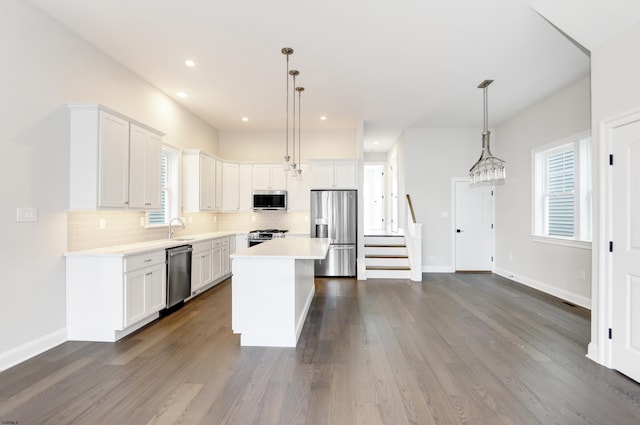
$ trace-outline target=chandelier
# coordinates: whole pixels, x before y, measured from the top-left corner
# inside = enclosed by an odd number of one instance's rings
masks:
[[[286,59],[286,111],[285,144],[284,167],[284,171],[291,171],[291,176],[298,180],[302,180],[302,174],[300,153],[301,141],[300,132],[301,94],[305,87],[296,87],[296,77],[301,73],[297,70],[289,70],[289,56],[294,53],[293,48],[285,47],[281,49],[281,53],[285,55]],[[292,156],[289,155],[289,131],[290,133],[289,116],[290,111],[289,100],[290,96],[292,99],[293,107],[291,111],[293,116],[291,128],[292,142]],[[298,93],[298,161],[296,164],[296,98],[295,93]],[[290,91],[289,81],[292,77],[293,85],[293,90]]]
[[[473,184],[487,182],[492,182],[506,179],[505,161],[492,155],[490,148],[490,133],[488,129],[487,94],[487,88],[494,80],[485,80],[477,87],[483,89],[484,101],[484,125],[482,135],[482,148],[481,155],[478,161],[473,165],[469,171],[469,175]]]

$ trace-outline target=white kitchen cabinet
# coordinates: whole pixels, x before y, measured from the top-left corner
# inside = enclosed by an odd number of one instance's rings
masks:
[[[252,191],[253,191],[252,184],[252,168],[253,168],[251,164],[240,164],[239,187],[239,211],[249,211],[253,208]]]
[[[240,211],[240,165],[236,163],[229,163],[225,162],[222,167],[222,179],[223,183],[222,192],[222,211]]]
[[[229,258],[230,252],[230,244],[229,237],[221,237],[192,243],[193,250],[192,255],[192,262],[191,295],[196,295],[221,281],[230,274]]]
[[[311,189],[358,189],[358,164],[357,160],[343,159],[338,159],[334,160],[310,160]]]
[[[223,162],[219,160],[216,160],[215,177],[215,211],[222,211],[223,207],[222,205],[223,195]]]
[[[157,166],[143,166],[142,170],[138,168],[140,161],[146,163],[152,155],[157,155],[156,144],[148,154],[144,152],[144,159],[138,144],[134,146],[133,164],[131,160],[130,129],[134,126],[147,132],[147,136],[153,135],[154,143],[161,143],[162,133],[123,115],[97,104],[75,104],[68,106],[70,110],[70,201],[69,208],[73,210],[94,210],[100,208],[131,208],[130,195],[136,196],[136,208],[154,209],[154,205],[144,205],[148,202],[154,203],[160,196],[160,156],[157,157]],[[132,177],[134,185],[132,192],[130,185]],[[150,183],[154,178],[156,182],[154,187]],[[136,175],[131,176],[132,166]]]
[[[289,211],[310,211],[310,195],[311,177],[309,174],[309,168],[307,164],[304,163],[300,165],[302,172],[303,181],[299,181],[289,173],[287,185],[288,191],[287,206]]]
[[[161,209],[161,177],[162,143],[160,136],[137,125],[130,124],[129,151],[129,208]]]
[[[163,261],[137,270],[125,273],[124,278],[124,328],[127,328],[164,308],[166,304],[166,270],[164,259],[164,250],[162,252]]]
[[[252,172],[252,184],[253,190],[286,190],[287,175],[283,168],[282,164],[254,164]]]
[[[212,263],[212,268],[213,280],[217,280],[223,275],[223,271],[222,266],[223,268],[222,253],[222,239],[218,238],[213,240]]]
[[[247,234],[237,234],[235,237],[235,248],[233,252],[239,251],[249,247],[248,242],[248,238]]]
[[[213,262],[212,264],[213,247],[212,240],[205,240],[207,241],[196,242],[192,244],[192,261],[191,292],[193,296],[197,292],[203,287],[213,282]]]
[[[184,150],[182,154],[183,160],[183,210],[186,212],[209,211],[215,211],[216,195],[215,179],[216,177],[216,159],[202,151],[196,150]]]
[[[67,254],[66,259],[66,308],[67,336],[69,340],[98,341],[116,341],[156,319],[166,304],[166,280],[165,249],[134,255],[77,255]]]
[[[222,261],[221,270],[221,276],[225,276],[231,273],[230,252],[231,254],[230,237],[225,237],[220,241],[222,242],[221,249],[221,263]]]

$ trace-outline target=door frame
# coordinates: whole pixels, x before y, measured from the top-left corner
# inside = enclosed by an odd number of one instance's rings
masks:
[[[452,272],[456,272],[457,268],[456,261],[457,261],[456,254],[456,184],[464,182],[470,183],[471,179],[468,177],[451,177],[451,207],[450,222],[451,232],[450,230],[451,238],[451,264]],[[494,191],[494,196],[491,197],[491,218],[494,225],[492,230],[491,253],[493,260],[491,268],[491,272],[495,272],[495,239],[495,186],[491,184],[491,190]]]
[[[612,294],[613,284],[612,256],[609,250],[609,242],[613,238],[612,215],[613,201],[612,190],[613,173],[608,157],[613,151],[613,130],[640,121],[640,110],[635,110],[601,121],[599,128],[600,147],[599,152],[599,178],[598,187],[599,195],[598,206],[599,218],[597,224],[597,229],[598,238],[593,240],[592,248],[596,254],[598,267],[597,280],[592,288],[592,337],[587,356],[593,360],[609,368],[614,368],[612,351],[613,347],[612,340],[608,338],[608,329],[613,327],[613,298]],[[593,320],[593,316],[597,316],[597,320]]]

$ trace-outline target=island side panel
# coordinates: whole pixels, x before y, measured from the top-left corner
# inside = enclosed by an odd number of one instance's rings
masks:
[[[241,345],[294,347],[297,341],[294,316],[295,312],[295,259],[287,258],[274,258],[257,257],[253,258],[234,258],[233,263],[232,296],[232,305],[234,309],[232,316],[232,332],[241,334]]]
[[[296,343],[302,331],[315,291],[314,274],[315,276],[315,260],[311,259],[297,259],[295,262],[295,279],[296,283],[295,288],[295,321]]]

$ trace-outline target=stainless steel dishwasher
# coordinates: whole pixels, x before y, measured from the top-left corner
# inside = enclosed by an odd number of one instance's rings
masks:
[[[191,259],[193,250],[191,245],[182,245],[166,249],[167,279],[167,288],[166,293],[167,295],[166,310],[176,307],[191,295]]]

